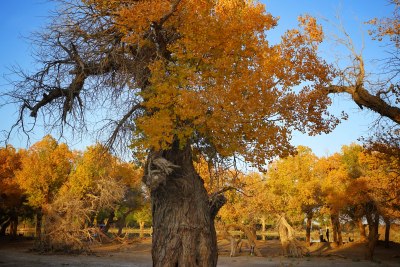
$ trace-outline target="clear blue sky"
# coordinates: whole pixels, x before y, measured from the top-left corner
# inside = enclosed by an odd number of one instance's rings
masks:
[[[337,22],[335,15],[340,14],[344,25],[360,49],[363,37],[366,44],[364,54],[368,68],[372,71],[378,67],[372,60],[382,57],[384,50],[378,43],[372,42],[366,33],[367,27],[362,23],[375,17],[391,16],[392,9],[385,0],[374,0],[370,1],[358,0],[263,0],[267,7],[267,11],[280,18],[279,26],[271,33],[271,38],[275,38],[285,30],[297,26],[297,16],[306,13],[321,18],[326,18],[333,22]],[[27,69],[32,68],[31,44],[21,36],[27,36],[33,31],[38,30],[45,25],[46,17],[54,7],[54,3],[41,0],[14,0],[2,2],[0,13],[0,33],[2,37],[0,44],[0,91],[8,90],[7,83],[3,76],[11,71],[7,69],[14,64],[18,64]],[[334,96],[331,110],[338,114],[343,110],[348,113],[349,119],[338,126],[331,134],[311,137],[295,134],[292,144],[309,146],[319,157],[339,151],[342,145],[357,141],[360,136],[367,135],[370,130],[371,124],[377,116],[371,112],[362,111],[346,96]],[[9,129],[17,116],[15,107],[9,106],[5,108],[0,108],[0,116],[1,120],[0,131]],[[327,44],[323,49],[323,56],[333,61],[332,55],[344,53],[341,49],[331,44]],[[26,138],[22,135],[12,137],[11,144],[17,147],[26,147]],[[81,149],[95,140],[89,139],[72,143],[72,147]],[[31,141],[34,142],[43,138],[44,132],[39,128],[34,130],[35,134]],[[330,35],[332,30],[328,29],[326,34]]]

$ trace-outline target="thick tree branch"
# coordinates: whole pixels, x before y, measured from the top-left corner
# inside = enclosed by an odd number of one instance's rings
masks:
[[[328,94],[345,93],[350,94],[353,100],[356,104],[360,106],[360,108],[365,107],[381,115],[390,119],[396,123],[400,125],[400,108],[391,105],[386,102],[378,95],[373,95],[367,90],[363,87],[349,86],[343,86],[333,85],[327,88]]]
[[[342,85],[332,85],[326,88],[328,94],[346,93],[350,95],[355,103],[361,108],[365,107],[383,116],[388,118],[397,124],[400,124],[400,108],[391,104],[390,102],[390,98],[394,99],[396,97],[395,85],[389,85],[390,79],[385,85],[381,84],[381,89],[375,94],[371,93],[364,85],[367,83],[364,59],[362,53],[363,47],[360,52],[357,52],[351,37],[346,31],[343,25],[339,25],[339,31],[345,36],[342,38],[337,37],[337,42],[345,47],[350,53],[352,59],[352,63],[348,67],[340,69],[338,75]],[[389,96],[394,92],[394,97]]]

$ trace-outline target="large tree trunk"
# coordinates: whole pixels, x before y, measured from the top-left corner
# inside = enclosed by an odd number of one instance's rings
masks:
[[[306,243],[310,244],[311,242],[311,232],[312,220],[313,214],[314,213],[311,212],[307,213],[306,232]]]
[[[214,225],[214,219],[219,209],[223,204],[221,199],[215,198],[210,201],[201,179],[193,167],[191,149],[189,145],[179,149],[179,145],[176,141],[171,149],[159,152],[154,152],[149,155],[143,180],[151,191],[153,223],[152,259],[154,267],[196,266],[211,267],[217,265],[217,246],[216,233]]]

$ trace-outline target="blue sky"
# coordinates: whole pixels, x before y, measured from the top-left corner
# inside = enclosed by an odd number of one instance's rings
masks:
[[[372,60],[382,57],[385,52],[379,43],[371,41],[366,32],[368,27],[362,23],[375,17],[386,17],[391,15],[392,9],[385,0],[362,1],[358,0],[263,0],[267,7],[267,11],[280,18],[278,27],[270,33],[272,41],[277,38],[284,30],[297,26],[297,16],[301,14],[308,14],[337,23],[335,15],[340,14],[345,27],[352,37],[358,49],[360,48],[363,38],[365,43],[364,57],[368,68],[372,71],[378,68],[377,63]],[[0,45],[0,90],[4,91],[9,88],[3,76],[11,72],[7,69],[12,65],[18,64],[27,69],[32,68],[31,45],[23,36],[27,36],[33,31],[39,30],[45,25],[46,17],[54,7],[54,3],[42,0],[15,0],[11,1],[4,1],[0,10],[0,31],[2,38]],[[339,151],[341,146],[356,141],[360,136],[367,135],[372,126],[372,122],[376,119],[376,115],[365,110],[361,111],[347,96],[333,96],[332,112],[338,114],[343,110],[349,114],[349,120],[341,123],[332,133],[310,137],[295,133],[292,144],[309,146],[319,157]],[[16,118],[16,107],[8,106],[0,109],[0,116],[1,120],[0,131],[9,129]],[[331,42],[323,46],[322,56],[334,61],[333,54],[346,55],[345,51]],[[26,147],[26,138],[22,135],[14,135],[10,143],[16,147]],[[70,143],[73,148],[83,149],[86,145],[95,142],[89,136],[86,140]],[[40,140],[45,133],[38,127],[32,137],[31,143]],[[330,37],[334,31],[328,27],[325,32]]]

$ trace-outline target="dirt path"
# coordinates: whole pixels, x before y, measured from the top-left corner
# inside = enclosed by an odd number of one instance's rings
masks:
[[[271,266],[352,266],[356,267],[367,266],[400,266],[400,258],[395,257],[400,253],[400,245],[388,250],[378,247],[376,257],[377,261],[373,262],[369,262],[362,260],[362,246],[359,244],[348,244],[341,248],[328,247],[321,244],[310,246],[311,256],[300,259],[279,256],[279,242],[275,241],[268,241],[259,243],[262,252],[265,257],[256,257],[248,255],[248,251],[244,249],[240,256],[232,258],[228,256],[228,245],[220,241],[219,248],[219,255],[218,267],[233,267],[244,266],[248,267]],[[94,255],[43,255],[28,251],[33,243],[24,241],[5,243],[0,244],[0,267],[7,266],[29,267],[48,266],[75,266],[79,267],[88,266],[92,267],[115,266],[152,267],[150,249],[152,241],[148,240],[137,241],[130,244],[120,244],[106,245],[96,248]]]

